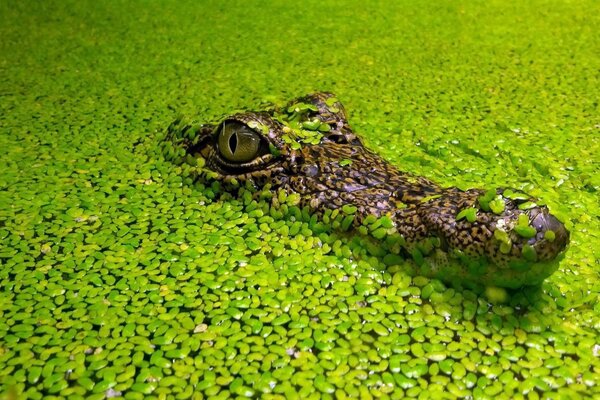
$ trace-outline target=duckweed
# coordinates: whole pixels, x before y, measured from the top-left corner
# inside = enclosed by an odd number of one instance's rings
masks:
[[[334,398],[409,397],[589,398],[600,396],[598,242],[599,143],[597,102],[591,88],[599,86],[597,49],[591,37],[599,18],[591,1],[566,4],[488,2],[484,4],[367,4],[340,6],[331,2],[310,2],[300,9],[275,3],[215,4],[126,2],[99,4],[69,1],[52,4],[0,4],[3,68],[0,90],[2,167],[0,190],[0,394],[10,398],[188,398],[209,397]],[[159,136],[178,114],[202,116],[186,136],[190,141],[201,124],[237,108],[259,108],[316,90],[334,90],[348,107],[351,123],[370,146],[401,168],[460,188],[510,186],[515,190],[486,193],[476,206],[499,213],[509,199],[525,213],[533,206],[525,193],[542,198],[572,231],[571,247],[557,272],[539,286],[510,291],[489,287],[482,294],[414,274],[414,266],[400,251],[403,240],[388,218],[367,219],[359,231],[363,237],[384,238],[388,251],[343,232],[352,221],[352,204],[328,216],[323,225],[297,206],[299,199],[266,190],[259,198],[229,196],[220,185],[191,179],[204,163],[188,156],[179,167],[164,159]],[[309,110],[299,105],[286,111],[290,137],[299,146],[317,140],[330,126],[313,122],[294,126],[294,114]],[[528,219],[520,218],[514,233],[526,238],[536,234]],[[440,243],[424,243],[411,254],[417,263]],[[457,219],[476,225],[477,209],[457,210]],[[495,238],[508,251],[509,231]],[[538,257],[531,245],[522,248],[524,258]],[[273,196],[282,207],[268,207]]]
[[[477,209],[472,207],[461,210],[457,215],[455,220],[459,221],[465,218],[468,222],[472,223],[476,221],[476,219]]]

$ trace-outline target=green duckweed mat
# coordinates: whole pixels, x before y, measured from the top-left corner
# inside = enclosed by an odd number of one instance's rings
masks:
[[[600,85],[599,12],[595,1],[467,2],[285,2],[241,1],[172,2],[168,1],[3,1],[0,6],[0,391],[8,398],[227,398],[231,397],[304,398],[572,398],[600,396],[600,267],[599,262],[600,118],[597,89]],[[571,246],[558,271],[540,287],[511,292],[505,303],[406,273],[411,264],[386,267],[379,258],[355,258],[353,244],[333,235],[315,234],[306,222],[281,220],[262,210],[246,210],[243,200],[211,198],[211,190],[183,183],[179,169],[160,156],[157,139],[179,113],[211,120],[237,109],[258,109],[266,102],[282,102],[315,90],[334,91],[349,111],[351,124],[369,146],[401,168],[458,187],[513,186],[543,199],[571,230]]]

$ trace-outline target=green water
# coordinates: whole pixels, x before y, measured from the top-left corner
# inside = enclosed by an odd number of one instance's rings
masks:
[[[268,398],[383,397],[567,398],[600,396],[600,302],[599,260],[600,119],[597,90],[600,76],[599,14],[595,2],[529,2],[512,6],[501,2],[369,3],[357,2],[187,2],[115,1],[103,3],[67,2],[5,2],[0,5],[0,315],[0,392],[9,397],[160,398],[263,396]],[[408,275],[409,263],[387,267],[377,258],[354,258],[352,244],[333,235],[316,235],[307,223],[276,218],[263,210],[249,210],[241,200],[211,198],[211,189],[185,184],[178,168],[161,158],[155,139],[179,113],[210,121],[238,109],[255,109],[267,102],[281,102],[319,89],[335,92],[349,113],[351,125],[372,148],[399,167],[448,185],[467,187],[512,186],[543,199],[571,230],[571,246],[558,271],[539,288],[514,292],[504,304],[491,304],[486,297],[449,288],[437,281]]]

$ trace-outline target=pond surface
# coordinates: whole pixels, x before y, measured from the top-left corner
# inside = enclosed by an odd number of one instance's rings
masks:
[[[600,267],[599,263],[600,117],[596,89],[600,84],[600,47],[596,37],[600,20],[594,2],[463,3],[446,2],[370,4],[311,1],[296,5],[284,2],[175,2],[117,1],[102,3],[65,1],[44,3],[28,2],[0,5],[0,160],[0,392],[12,397],[137,398],[265,397],[270,398],[423,397],[571,398],[600,395]],[[346,107],[352,127],[371,148],[401,169],[459,188],[509,186],[541,198],[571,231],[571,245],[559,269],[539,287],[510,292],[504,301],[410,274],[411,260],[387,265],[382,258],[363,256],[352,238],[316,230],[308,221],[287,218],[239,199],[216,197],[212,186],[187,182],[179,167],[163,159],[158,140],[179,113],[209,122],[238,109],[258,109],[318,90],[335,92]]]

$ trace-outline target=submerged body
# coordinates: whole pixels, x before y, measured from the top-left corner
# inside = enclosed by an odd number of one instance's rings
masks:
[[[330,93],[316,93],[293,101],[288,107],[261,112],[246,112],[232,115],[216,125],[190,125],[178,120],[169,127],[166,144],[167,157],[177,161],[187,159],[201,166],[196,170],[200,178],[219,181],[225,189],[235,193],[240,184],[257,194],[265,190],[280,192],[297,199],[298,206],[304,208],[326,220],[343,209],[350,217],[344,227],[356,230],[368,240],[379,241],[385,248],[387,235],[399,238],[400,246],[392,246],[387,250],[412,257],[419,267],[419,273],[455,283],[468,282],[514,288],[539,283],[554,271],[568,244],[570,234],[545,206],[538,206],[530,196],[510,189],[474,189],[463,191],[456,188],[444,188],[425,178],[402,172],[365,147],[349,126],[341,103]],[[381,218],[391,221],[383,235],[370,235],[365,226]],[[273,206],[278,207],[277,196],[273,196]]]

